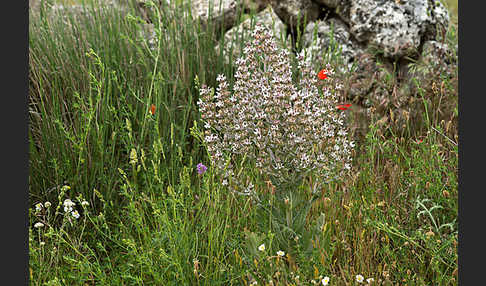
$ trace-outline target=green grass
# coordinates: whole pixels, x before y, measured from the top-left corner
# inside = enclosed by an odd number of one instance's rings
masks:
[[[422,126],[417,133],[394,134],[393,128],[373,123],[355,151],[352,174],[324,187],[316,198],[310,194],[311,184],[308,180],[291,193],[287,203],[272,195],[271,187],[247,165],[240,169],[251,178],[262,203],[232,193],[219,183],[211,169],[201,177],[194,169],[198,162],[210,165],[204,147],[191,133],[195,121],[201,124],[196,104],[198,94],[194,82],[196,74],[201,82],[215,87],[217,73],[225,73],[232,82],[233,64],[225,65],[222,54],[214,54],[215,32],[210,26],[207,33],[182,14],[182,10],[165,10],[162,19],[155,21],[155,29],[161,29],[159,46],[156,52],[149,50],[140,35],[143,26],[132,9],[128,17],[110,9],[97,9],[102,3],[87,1],[87,14],[75,17],[66,11],[63,17],[48,17],[48,10],[32,16],[29,26],[30,161],[29,192],[31,200],[29,238],[30,285],[247,285],[255,278],[261,286],[273,278],[274,285],[307,285],[321,275],[331,277],[331,285],[355,285],[355,275],[371,277],[385,285],[457,285],[457,144],[457,113],[448,114],[448,120],[441,121],[444,104],[457,105],[457,88],[450,76],[440,72],[430,79],[436,87],[420,86],[416,95],[425,111]],[[82,216],[77,220],[63,215],[62,202],[67,198],[71,198]],[[36,213],[34,204],[50,201],[52,206]],[[448,39],[458,43],[452,26]],[[283,259],[275,257],[278,249],[287,253]],[[150,114],[149,106],[156,104],[155,116]],[[44,222],[44,228],[33,228],[35,222]],[[264,252],[256,250],[263,243],[267,246]],[[90,206],[80,206],[84,199]]]

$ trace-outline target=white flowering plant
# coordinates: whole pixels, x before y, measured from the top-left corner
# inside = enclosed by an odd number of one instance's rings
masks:
[[[325,73],[325,80],[311,68],[311,63],[305,60],[303,53],[297,56],[298,83],[294,83],[289,51],[278,47],[270,32],[262,25],[257,24],[252,35],[254,39],[246,45],[243,56],[236,61],[235,83],[231,91],[225,75],[217,76],[218,88],[215,90],[204,85],[199,89],[200,95],[198,105],[204,125],[203,139],[207,146],[209,154],[215,167],[227,177],[234,177],[236,160],[244,158],[252,163],[278,187],[284,184],[300,182],[304,176],[310,172],[316,173],[318,178],[327,181],[336,178],[351,167],[351,153],[354,143],[348,139],[344,113],[336,107],[341,86],[332,76],[334,71],[328,66],[321,73]]]
[[[81,214],[87,215],[88,213],[89,202],[83,199],[82,194],[79,194],[76,199],[82,207],[83,212],[81,213],[81,209],[77,208],[77,204],[69,198],[63,198],[67,196],[66,193],[72,188],[67,185],[65,185],[59,188],[59,192],[57,206],[48,201],[44,203],[39,202],[35,204],[35,209],[32,213],[31,221],[36,221],[33,226],[36,228],[41,228],[45,226],[49,228],[54,228],[58,227],[62,229],[67,225],[72,226],[76,225],[76,221],[81,218]]]

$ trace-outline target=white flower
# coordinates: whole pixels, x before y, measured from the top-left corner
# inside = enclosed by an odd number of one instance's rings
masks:
[[[217,79],[217,81],[224,81],[225,79],[225,75],[223,74],[218,74]]]
[[[274,174],[279,177],[286,176],[291,172],[296,174],[314,169],[326,175],[344,171],[342,167],[351,168],[350,144],[347,138],[349,132],[344,127],[342,117],[343,113],[336,111],[335,103],[339,95],[334,92],[335,83],[332,79],[332,67],[327,67],[329,74],[329,86],[324,89],[324,99],[318,91],[317,79],[311,63],[303,63],[304,57],[300,57],[299,74],[302,74],[302,80],[296,86],[292,82],[292,73],[290,53],[278,49],[270,31],[263,27],[254,30],[254,40],[244,48],[247,58],[239,58],[236,62],[235,81],[233,91],[229,90],[226,78],[223,74],[217,76],[218,86],[215,91],[205,86],[199,89],[200,97],[198,104],[205,127],[204,141],[208,144],[208,150],[220,172],[225,172],[227,155],[233,160],[233,155],[248,154],[248,159],[254,160],[257,166],[263,173]],[[279,70],[267,77],[267,73],[263,72],[261,62],[256,59],[261,51],[269,51],[268,56],[263,59],[265,70]],[[323,141],[329,141],[325,148],[314,149]],[[336,133],[340,140],[330,140]],[[249,191],[241,193],[248,195]],[[342,166],[336,162],[343,162]],[[228,169],[233,168],[231,163]],[[237,180],[232,180],[238,184]]]
[[[265,249],[265,244],[261,244],[258,248],[259,251],[264,251]]]
[[[257,285],[259,283],[256,281],[254,281],[250,284],[253,285]]]
[[[66,199],[63,204],[65,206],[75,206],[75,203],[70,200],[71,199]]]
[[[246,187],[243,191],[244,194],[249,194],[253,193],[253,189],[254,185],[250,182],[247,187],[247,189]]]
[[[369,278],[366,280],[368,284],[371,284],[371,282],[374,282],[374,278]]]
[[[44,224],[40,222],[38,222],[34,224],[35,229],[36,228],[40,228],[44,226]]]
[[[37,203],[35,206],[36,212],[37,212],[41,211],[43,207],[42,203]]]
[[[45,244],[46,243],[42,241],[41,243],[40,241],[40,246],[44,246]]]
[[[75,206],[75,203],[70,200],[71,199],[66,199],[63,204],[64,206],[64,210],[66,213],[74,211],[73,210],[73,206]]]
[[[277,250],[277,255],[281,257],[283,257],[285,255],[284,251],[279,250],[278,252]]]
[[[51,205],[52,204],[48,201],[47,200],[44,204],[45,208],[49,208]]]
[[[364,281],[364,277],[362,275],[358,274],[357,276],[356,274],[356,280],[358,283],[362,283]]]
[[[75,211],[71,211],[73,212],[71,213],[74,218],[77,219],[81,216],[80,215],[78,211],[77,210],[73,210]]]
[[[89,206],[89,203],[86,201],[82,201],[81,204],[83,206]]]
[[[324,277],[321,281],[322,285],[328,285],[330,278],[326,276],[327,277]]]

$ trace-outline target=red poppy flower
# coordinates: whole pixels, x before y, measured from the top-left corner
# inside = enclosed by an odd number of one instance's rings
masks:
[[[318,78],[322,80],[326,79],[327,77],[327,71],[324,69],[322,70],[318,73]]]
[[[336,107],[340,110],[347,110],[350,106],[351,108],[351,104],[342,104],[337,106]]]
[[[418,144],[421,144],[423,141],[423,139],[419,139],[415,142]]]
[[[155,115],[156,107],[153,103],[150,107],[150,111],[152,115]]]

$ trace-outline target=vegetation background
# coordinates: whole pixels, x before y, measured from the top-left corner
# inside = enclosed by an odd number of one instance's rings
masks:
[[[331,183],[320,191],[320,195],[309,204],[311,182],[305,183],[292,192],[286,203],[272,195],[270,186],[243,163],[240,170],[253,178],[254,187],[266,204],[257,204],[248,197],[234,195],[219,183],[211,168],[203,175],[198,175],[195,168],[200,162],[210,166],[203,144],[195,136],[197,123],[201,124],[196,102],[199,95],[194,82],[196,74],[201,82],[215,87],[217,74],[224,73],[233,81],[234,63],[225,64],[222,54],[213,52],[218,32],[210,25],[205,32],[185,13],[187,7],[180,1],[176,8],[165,9],[155,23],[158,47],[152,51],[144,37],[145,27],[132,6],[127,8],[130,16],[125,16],[114,9],[104,9],[104,1],[83,1],[85,8],[77,12],[65,9],[56,13],[48,8],[52,4],[72,5],[82,1],[51,0],[37,13],[31,13],[29,27],[29,145],[29,194],[32,207],[29,211],[29,265],[31,285],[247,285],[255,281],[260,285],[308,285],[328,275],[331,285],[356,285],[356,275],[373,278],[376,285],[457,285],[457,96],[457,69],[451,75],[439,67],[416,65],[429,70],[431,86],[422,86],[418,95],[424,106],[424,127],[421,131],[395,135],[392,128],[383,128],[372,122],[368,132],[358,145],[354,155],[353,172],[339,183]],[[452,46],[457,44],[457,1],[450,0],[445,3],[451,12],[452,22],[445,40]],[[71,199],[80,215],[78,219],[63,212],[65,199]],[[443,105],[454,105],[455,109],[444,122],[440,120]],[[154,115],[149,111],[152,104],[156,106]],[[275,254],[284,250],[284,258]],[[264,243],[265,251],[257,250]]]

